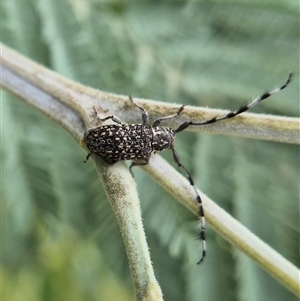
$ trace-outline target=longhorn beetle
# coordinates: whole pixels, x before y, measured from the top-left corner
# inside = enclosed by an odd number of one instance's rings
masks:
[[[187,121],[183,123],[176,129],[169,128],[160,126],[161,122],[177,118],[181,114],[184,109],[185,105],[182,105],[175,114],[160,118],[154,121],[152,125],[148,125],[148,113],[145,109],[134,102],[130,95],[129,98],[133,105],[142,111],[142,123],[138,124],[123,124],[119,118],[113,115],[104,118],[100,118],[95,108],[93,108],[98,118],[101,122],[112,120],[114,124],[105,125],[90,129],[84,135],[84,141],[90,152],[88,154],[84,162],[86,163],[91,154],[95,154],[99,156],[111,166],[119,161],[132,160],[130,168],[132,174],[132,167],[140,165],[147,165],[152,154],[168,149],[172,151],[174,160],[177,165],[185,174],[195,193],[195,197],[199,207],[199,214],[201,229],[199,237],[202,242],[202,255],[197,264],[200,264],[204,259],[206,255],[205,226],[205,218],[203,206],[201,198],[195,186],[191,175],[181,163],[178,155],[174,147],[174,141],[176,134],[184,130],[191,125],[198,126],[212,124],[224,120],[232,118],[252,108],[264,100],[286,88],[290,82],[292,77],[292,73],[290,73],[286,82],[280,87],[265,93],[255,99],[250,103],[241,107],[235,111],[231,111],[223,116],[219,117],[215,117],[209,120],[200,122]],[[135,162],[140,159],[142,162]]]

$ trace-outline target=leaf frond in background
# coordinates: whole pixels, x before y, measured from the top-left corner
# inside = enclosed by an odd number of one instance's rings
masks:
[[[254,97],[282,83],[290,70],[297,72],[294,80],[287,90],[260,105],[255,111],[296,117],[299,112],[299,70],[295,70],[299,65],[299,4],[295,1],[237,1],[158,2],[138,3],[109,1],[3,0],[1,14],[2,41],[10,46],[63,75],[90,86],[111,92],[188,104],[232,109],[250,101]],[[30,289],[28,300],[46,300],[45,293],[50,299],[95,300],[132,300],[133,296],[126,256],[117,224],[92,164],[82,164],[85,155],[65,132],[41,115],[4,92],[2,98],[2,145],[1,154],[3,158],[3,255],[2,264],[7,300],[15,300],[13,290],[23,296]],[[298,240],[299,236],[299,148],[292,145],[191,133],[182,133],[175,144],[183,164],[191,171],[198,186],[251,230],[294,264],[299,266]],[[163,191],[137,168],[134,172],[138,185],[145,226],[156,274],[167,300],[297,300],[294,296],[243,255],[239,253],[207,227],[209,255],[204,265],[196,267],[199,251],[195,218]],[[170,154],[164,156],[172,161]],[[115,296],[108,295],[115,290]]]

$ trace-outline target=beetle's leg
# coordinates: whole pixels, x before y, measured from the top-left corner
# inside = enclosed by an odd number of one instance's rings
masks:
[[[134,176],[132,169],[133,167],[138,166],[142,166],[147,165],[149,164],[149,160],[150,159],[146,160],[143,162],[132,162],[129,168],[130,170],[130,172],[132,176],[133,178]]]
[[[88,153],[88,155],[87,155],[85,160],[82,162],[86,163],[91,155],[92,155],[92,153]]]
[[[129,94],[129,98],[132,103],[142,111],[142,116],[143,124],[147,124],[148,123],[148,119],[149,115],[147,111],[148,110],[146,110],[142,107],[135,103],[130,95]]]
[[[98,119],[102,122],[106,121],[110,119],[116,123],[121,124],[122,124],[121,120],[116,116],[114,115],[108,116],[104,118],[100,118],[97,111],[96,110],[94,106],[93,109],[95,112]]]
[[[177,117],[181,114],[185,106],[186,105],[182,105],[177,112],[177,113],[172,115],[160,118],[154,121],[154,122],[152,126],[152,127],[156,127],[160,125],[161,122],[165,120],[169,120]]]

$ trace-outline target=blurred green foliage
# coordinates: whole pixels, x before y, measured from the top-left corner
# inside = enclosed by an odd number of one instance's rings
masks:
[[[299,117],[299,1],[250,0],[194,1],[149,1],[141,4],[134,1],[85,0],[2,0],[1,5],[1,36],[2,42],[44,65],[67,77],[93,87],[110,92],[188,104],[232,109],[250,101],[252,97],[283,83],[291,69],[296,72],[294,80],[287,90],[260,105],[253,111]],[[92,164],[82,164],[85,154],[63,130],[30,107],[2,91],[2,138],[1,155],[3,160],[2,193],[2,300],[79,300],[135,300],[127,260],[116,220],[107,201],[101,184]],[[186,132],[178,136],[176,148],[185,167],[192,172],[196,185],[256,234],[294,264],[299,265],[299,146]],[[134,176],[138,183],[144,222],[156,274],[166,300],[246,300],[267,301],[298,300],[294,296],[242,254],[234,249],[207,225],[208,259],[200,268],[195,265],[199,255],[199,242],[194,239],[197,234],[195,218],[137,168]],[[164,154],[172,162],[170,154]]]

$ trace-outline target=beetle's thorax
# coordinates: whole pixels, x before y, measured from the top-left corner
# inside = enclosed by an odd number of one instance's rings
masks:
[[[158,127],[154,127],[152,128],[153,134],[153,140],[152,144],[153,150],[154,153],[162,151],[169,148],[173,147],[173,145],[175,137],[175,132],[173,129],[169,128]]]

